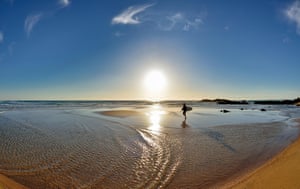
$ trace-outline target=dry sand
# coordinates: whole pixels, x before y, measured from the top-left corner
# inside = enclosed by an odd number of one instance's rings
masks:
[[[260,189],[267,188],[278,189],[300,189],[300,181],[299,177],[300,173],[300,137],[294,143],[289,146],[283,151],[261,167],[244,179],[240,181],[240,182],[236,185],[231,188],[238,189],[253,189],[251,188]],[[297,121],[300,123],[300,120]]]
[[[0,189],[28,189],[28,188],[12,180],[5,176],[0,174]]]

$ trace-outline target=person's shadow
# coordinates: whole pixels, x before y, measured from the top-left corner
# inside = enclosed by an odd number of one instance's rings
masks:
[[[181,128],[186,128],[190,126],[186,123],[186,120],[184,120],[181,125],[183,127]]]

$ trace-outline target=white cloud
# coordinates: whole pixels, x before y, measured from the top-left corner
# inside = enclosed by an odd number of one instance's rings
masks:
[[[179,30],[186,31],[196,30],[204,23],[202,18],[205,16],[205,12],[202,12],[200,16],[199,15],[185,14],[181,12],[174,13],[166,12],[148,12],[145,14],[137,15],[143,12],[148,8],[155,4],[147,4],[140,6],[132,6],[128,8],[112,19],[112,24],[132,24],[132,25],[136,24],[145,23],[143,22],[151,23],[159,29],[165,31]],[[115,36],[122,36],[116,33],[115,33]]]
[[[169,16],[167,16],[167,20],[170,22],[168,26],[168,24],[164,25],[167,27],[164,29],[168,30],[172,30],[176,25],[177,24],[181,22],[184,22],[184,18],[182,14],[180,13],[176,13],[176,14]]]
[[[199,25],[203,23],[202,19],[198,18],[196,18],[190,21],[191,20],[185,20],[185,24],[183,28],[184,31],[190,31],[192,29],[198,29]]]
[[[203,25],[203,20],[199,17],[188,17],[181,13],[176,13],[168,17],[167,15],[165,18],[165,20],[161,20],[159,24],[158,24],[160,29],[167,31],[175,30],[177,29],[185,31],[188,31],[198,29],[198,28],[202,23]]]
[[[29,35],[30,37],[30,34],[34,27],[40,20],[42,17],[42,13],[37,13],[39,14],[35,14],[27,16],[25,20],[24,27],[25,31],[28,37]]]
[[[66,7],[71,3],[70,0],[59,0],[59,4],[63,7]]]
[[[4,35],[3,32],[0,31],[0,43],[2,43],[4,39]]]
[[[132,6],[128,8],[124,11],[118,15],[113,18],[112,20],[112,24],[137,24],[142,23],[136,15],[144,11],[148,8],[154,5],[155,4],[145,4],[147,5],[136,6]]]
[[[300,1],[296,0],[298,1],[296,1],[292,4],[284,11],[285,13],[285,14],[289,20],[296,23],[297,31],[297,32],[300,36]]]
[[[60,6],[55,10],[42,13],[44,12],[42,12],[34,14],[28,15],[25,20],[24,27],[24,29],[26,33],[27,37],[29,37],[33,29],[40,21],[40,20],[51,16],[52,15],[56,14],[56,12],[70,5],[71,4],[71,0],[57,0],[57,1]]]

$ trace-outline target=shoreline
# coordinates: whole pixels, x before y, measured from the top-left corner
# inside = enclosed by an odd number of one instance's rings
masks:
[[[252,170],[237,178],[230,181],[221,188],[241,189],[262,188],[268,187],[271,188],[300,188],[300,181],[298,177],[300,174],[300,133],[298,133],[298,137],[294,141],[281,151],[269,160],[253,170]],[[298,118],[293,120],[298,123],[298,127],[300,128],[300,118]]]

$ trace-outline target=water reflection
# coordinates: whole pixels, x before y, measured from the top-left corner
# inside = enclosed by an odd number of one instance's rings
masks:
[[[152,106],[150,110],[147,114],[149,119],[150,124],[151,125],[147,128],[153,131],[160,131],[161,129],[161,124],[160,126],[161,119],[163,114],[166,114],[166,112],[162,110],[162,107],[158,104],[156,104]]]
[[[183,129],[184,128],[189,127],[189,126],[186,122],[186,120],[184,120],[181,125]]]

